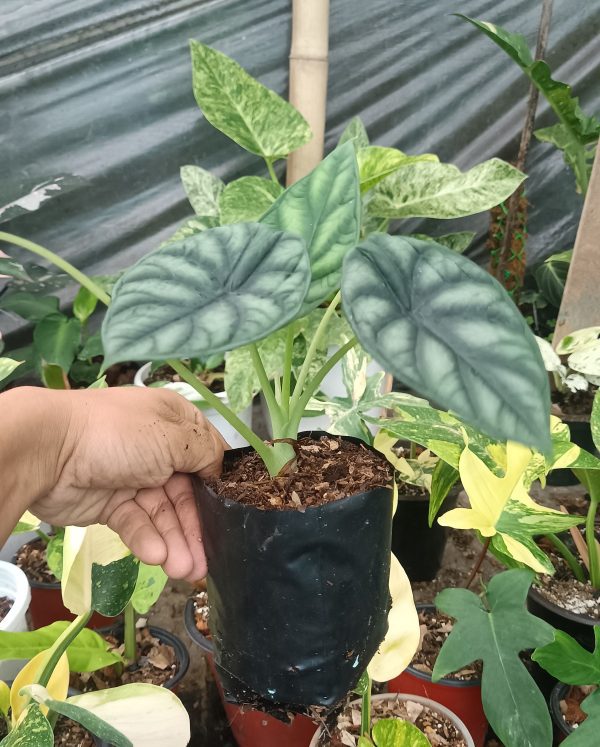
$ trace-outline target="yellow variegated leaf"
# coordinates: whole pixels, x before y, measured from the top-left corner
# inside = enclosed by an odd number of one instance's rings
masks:
[[[10,706],[10,689],[8,685],[4,682],[0,680],[0,714],[6,717],[8,714]]]
[[[378,651],[368,666],[368,672],[372,679],[381,682],[385,682],[397,676],[408,666],[418,647],[420,638],[420,630],[418,617],[409,580],[398,559],[392,553],[390,569],[390,592],[392,599],[392,605],[388,617],[388,632]]]
[[[504,541],[509,555],[517,561],[522,563],[539,573],[547,573],[547,568],[535,558],[532,552],[520,542],[516,540],[506,533],[500,533]]]
[[[33,684],[40,674],[48,654],[48,650],[35,655],[16,676],[11,689],[10,698],[12,725],[16,724],[21,714],[30,701],[30,697],[19,695],[21,688]],[[69,666],[67,654],[63,653],[51,676],[46,689],[55,700],[63,700],[67,697],[69,681]],[[42,706],[42,711],[45,715],[48,709]]]

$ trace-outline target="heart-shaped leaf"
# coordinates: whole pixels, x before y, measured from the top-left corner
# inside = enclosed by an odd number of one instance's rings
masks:
[[[466,172],[461,172],[455,165],[423,161],[410,164],[396,171],[377,184],[368,205],[369,215],[385,218],[427,217],[445,219],[461,217],[489,210],[509,197],[525,178],[524,174],[511,165],[499,159],[495,158],[479,164]]]
[[[42,366],[54,365],[59,367],[67,373],[76,356],[80,344],[81,330],[81,322],[75,318],[69,318],[62,314],[56,313],[45,317],[35,327],[33,336],[35,353],[39,356]]]
[[[374,234],[348,254],[344,262],[342,288],[345,313],[361,344],[384,368],[424,397],[454,411],[472,425],[498,440],[515,440],[537,447],[544,452],[550,452],[549,413],[550,404],[548,379],[537,344],[522,316],[506,292],[494,278],[469,260],[439,245],[403,237]]]
[[[218,218],[219,214],[219,197],[225,186],[221,180],[210,172],[200,167],[193,165],[187,165],[180,168],[180,174],[183,186],[189,201],[197,216]]]
[[[257,81],[232,59],[218,51],[196,41],[190,41],[193,71],[193,89],[196,100],[206,119],[215,127],[248,151],[272,161],[284,157],[310,140],[312,135],[309,125],[298,111],[277,94]]]
[[[306,314],[339,289],[342,261],[345,254],[357,243],[360,226],[360,207],[359,184],[355,152],[353,144],[349,142],[337,148],[308,175],[294,184],[281,195],[261,220],[263,224],[301,236],[305,239],[310,259],[312,278],[310,287],[301,314]]]
[[[205,231],[181,242],[171,243],[142,259],[124,275],[115,287],[111,304],[105,318],[102,331],[106,365],[122,360],[164,360],[170,358],[205,357],[213,353],[222,352],[259,340],[288,322],[299,313],[310,282],[309,260],[303,239],[257,224],[241,223]]]
[[[283,191],[281,186],[270,180],[255,176],[245,176],[227,184],[219,199],[220,223],[224,225],[233,223],[257,221],[270,207]]]

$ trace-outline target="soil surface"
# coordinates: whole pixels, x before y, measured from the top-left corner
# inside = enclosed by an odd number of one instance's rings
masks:
[[[554,405],[553,412],[563,419],[578,421],[589,421],[592,409],[595,394],[597,387],[590,386],[587,391],[569,392],[552,391],[552,401]]]
[[[560,701],[560,710],[565,723],[574,728],[587,719],[587,714],[581,708],[581,704],[589,694],[595,690],[596,686],[574,686],[569,689],[565,698]]]
[[[11,609],[14,603],[14,600],[8,597],[2,596],[0,599],[0,623],[4,619]]]
[[[106,382],[109,387],[124,386],[133,385],[135,375],[140,366],[139,362],[125,362],[123,363],[117,363],[109,367],[106,371]]]
[[[258,454],[251,452],[238,457],[226,470],[222,478],[207,483],[216,493],[245,504],[263,509],[290,510],[302,510],[311,506],[320,506],[380,486],[390,486],[392,479],[392,469],[386,459],[362,445],[346,441],[334,436],[323,436],[318,441],[307,438],[300,439],[294,446],[297,456],[296,469],[283,476],[271,478]]]
[[[224,383],[225,363],[213,370],[203,372],[196,377],[209,388],[214,393],[220,393],[225,391]],[[146,385],[162,382],[181,382],[184,380],[168,365],[163,365],[158,368],[149,375],[145,380]]]
[[[16,557],[16,565],[22,569],[30,581],[34,581],[40,583],[58,583],[58,580],[50,570],[46,561],[46,545],[41,539],[37,539],[24,545],[18,550]]]
[[[416,725],[425,735],[433,747],[466,747],[466,743],[463,737],[449,719],[415,701],[391,701],[373,701],[372,706],[372,724],[383,718],[400,718]],[[334,726],[326,730],[319,743],[319,747],[343,747],[357,744],[360,731],[361,710],[359,705],[353,705],[349,704],[338,717]]]
[[[453,619],[438,610],[419,610],[419,619],[421,631],[421,639],[419,649],[411,662],[411,666],[418,671],[430,675],[443,645],[453,629]],[[471,666],[465,667],[453,673],[446,675],[444,679],[449,679],[461,681],[472,681],[481,679],[482,669],[482,664],[479,660]]]
[[[209,625],[209,612],[208,595],[205,590],[199,590],[194,596],[194,611],[196,628],[205,636],[210,636]]]
[[[117,667],[107,667],[92,673],[72,673],[70,686],[82,692],[101,690],[126,684],[142,682],[161,686],[176,675],[177,669],[176,654],[172,646],[163,643],[151,634],[148,628],[141,628],[136,635],[139,655],[137,664],[130,666],[120,673]],[[123,653],[123,640],[113,635],[104,635],[105,640],[110,644],[112,650]]]
[[[94,747],[94,741],[91,735],[79,724],[63,717],[60,717],[54,730],[54,743],[55,747]],[[0,740],[6,735],[6,726],[3,719],[0,724]]]

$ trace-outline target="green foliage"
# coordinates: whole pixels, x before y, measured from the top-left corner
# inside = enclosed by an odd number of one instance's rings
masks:
[[[216,128],[247,150],[270,161],[282,158],[310,140],[312,136],[309,126],[297,110],[275,93],[258,82],[247,73],[231,58],[199,42],[190,41],[193,72],[193,88],[197,103],[208,121]]]
[[[4,380],[9,376],[20,366],[22,362],[18,361],[5,357],[0,357],[0,381]]]
[[[36,326],[33,333],[34,347],[42,372],[46,366],[51,365],[58,366],[63,372],[68,372],[77,354],[80,344],[82,330],[80,321],[75,318],[70,318],[62,314],[56,313],[44,317]]]
[[[388,719],[380,719],[373,727],[372,732],[372,737],[376,747],[430,747],[430,742],[423,732],[410,722],[398,719]]]
[[[472,242],[476,234],[471,231],[462,231],[433,237],[423,234],[412,234],[411,237],[421,240],[428,241],[433,241],[454,251],[460,254],[465,252]]]
[[[538,347],[524,320],[504,290],[489,274],[461,256],[442,247],[407,238],[373,235],[346,255],[342,283],[344,311],[361,344],[383,367],[418,393],[453,411],[477,428],[499,440],[511,439],[534,445],[544,452],[551,450],[548,425],[549,387]]]
[[[91,293],[88,289],[81,286],[73,302],[73,313],[75,317],[81,324],[85,324],[96,308],[98,301],[97,297]]]
[[[115,287],[113,300],[103,323],[103,339],[107,364],[123,360],[157,360],[203,356],[232,349],[260,339],[282,326],[298,314],[310,281],[310,268],[304,243],[300,238],[256,224],[238,224],[210,230],[179,243],[171,243],[143,258],[125,274]]]
[[[357,152],[363,148],[369,147],[369,137],[364,124],[358,115],[350,121],[341,134],[338,145],[341,145],[348,141],[352,142]]]
[[[0,747],[54,747],[54,737],[52,728],[48,720],[42,713],[37,704],[32,704],[27,709],[25,713],[16,726],[0,743]]]
[[[150,566],[140,561],[138,571],[137,582],[131,600],[132,605],[137,613],[143,615],[147,614],[150,609],[158,599],[164,588],[168,578],[160,566]]]
[[[439,162],[438,157],[432,154],[425,154],[414,156],[409,156],[397,149],[387,147],[366,145],[357,152],[357,158],[359,170],[361,193],[369,191],[386,177],[400,169],[421,161],[432,162]]]
[[[0,299],[0,308],[16,314],[24,319],[35,323],[40,321],[48,315],[59,312],[58,298],[38,295],[28,291],[19,291],[14,293],[8,294]]]
[[[461,172],[456,166],[432,161],[415,162],[398,169],[377,184],[367,207],[369,214],[376,217],[392,219],[419,217],[450,219],[487,211],[509,197],[525,178],[524,174],[504,161],[495,158],[479,164],[466,172]]]
[[[356,160],[352,144],[344,144],[336,149],[309,174],[286,190],[262,218],[260,223],[300,236],[305,240],[310,260],[312,277],[310,288],[303,305],[301,314],[305,314],[333,295],[339,288],[342,261],[345,255],[357,243],[360,225],[360,205]]]
[[[483,662],[482,685],[482,698],[485,712],[490,724],[501,741],[512,747],[549,747],[552,743],[552,726],[544,698],[519,657],[521,651],[545,645],[553,639],[553,629],[547,623],[526,612],[525,599],[534,574],[530,571],[518,569],[504,572],[492,578],[487,587],[484,600],[466,589],[446,589],[436,596],[435,604],[439,609],[457,620],[436,661],[432,676],[434,681],[479,659]]]
[[[181,180],[188,199],[197,216],[215,218],[219,218],[219,198],[225,186],[220,179],[204,169],[193,165],[187,165],[180,168]]]
[[[431,527],[444,501],[458,480],[459,476],[459,471],[446,462],[440,459],[433,471],[429,505],[428,520],[429,526]]]
[[[67,193],[72,190],[84,184],[85,180],[81,177],[68,174],[62,174],[35,186],[29,193],[21,196],[9,204],[0,207],[0,224],[24,214],[28,214],[37,210],[48,200]]]
[[[565,285],[572,257],[572,250],[568,250],[551,255],[535,270],[535,279],[541,293],[545,300],[557,308],[559,308],[561,303]]]
[[[219,197],[219,206],[220,224],[223,225],[241,222],[249,222],[258,221],[283,191],[282,187],[272,181],[255,176],[245,176],[226,185]]]
[[[92,609],[106,616],[115,616],[121,613],[130,600],[136,587],[139,562],[132,554],[104,565],[92,564],[91,584],[92,594],[91,605]]]
[[[64,544],[64,528],[56,528],[47,545],[46,546],[46,561],[50,570],[59,581],[62,575],[63,546]]]
[[[173,242],[178,242],[202,232],[209,228],[213,228],[219,226],[219,222],[218,218],[212,217],[195,217],[185,221],[175,232],[170,238],[161,245],[161,247]]]

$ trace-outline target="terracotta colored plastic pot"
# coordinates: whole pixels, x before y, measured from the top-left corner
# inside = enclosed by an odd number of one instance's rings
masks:
[[[594,634],[594,628],[599,622],[592,618],[572,612],[556,605],[545,598],[533,585],[529,590],[527,600],[527,607],[530,613],[544,620],[554,627],[572,636],[585,648],[590,651],[594,650],[595,641]]]
[[[554,728],[555,743],[559,745],[575,729],[565,722],[560,707],[560,701],[565,698],[571,686],[558,682],[552,691],[549,699],[550,711],[555,729]]]
[[[193,642],[198,645],[206,656],[220,695],[231,730],[239,747],[308,747],[317,728],[314,722],[305,716],[296,715],[291,723],[285,723],[261,711],[229,703],[225,701],[221,684],[213,660],[213,643],[196,628],[194,612],[194,603],[191,598],[186,605],[184,616],[186,629]]]
[[[473,739],[467,727],[457,715],[443,705],[431,699],[408,693],[391,693],[389,694],[373,695],[372,701],[390,700],[411,701],[419,703],[444,716],[451,721],[464,738],[467,747],[476,747]],[[309,747],[318,747],[322,732],[320,727],[310,743]],[[360,706],[362,701],[356,700],[351,705]],[[285,747],[283,743],[277,747]]]

